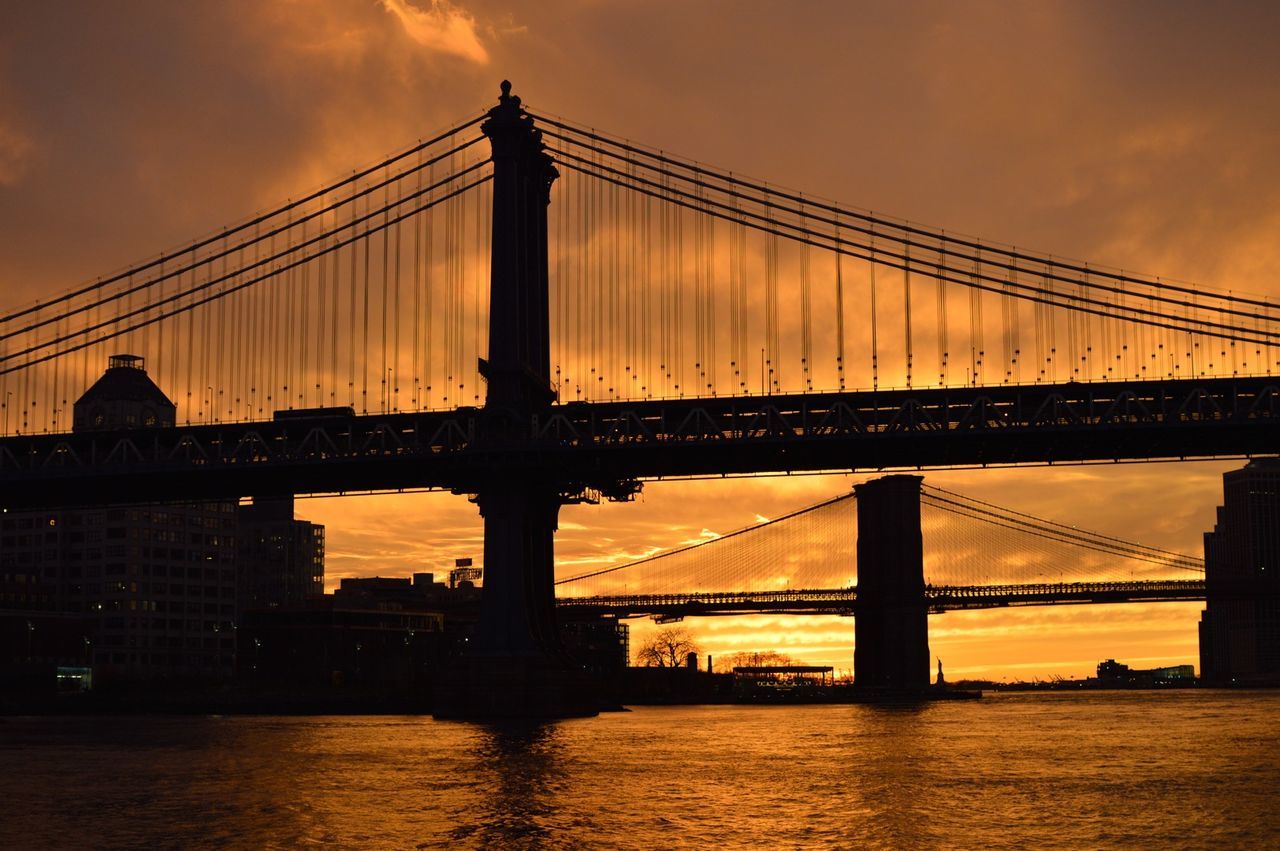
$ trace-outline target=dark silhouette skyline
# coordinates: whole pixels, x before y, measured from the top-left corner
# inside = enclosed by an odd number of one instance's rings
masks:
[[[302,158],[305,166],[312,179],[295,181],[269,160],[247,166],[248,158],[239,157],[240,173],[272,174],[272,178],[236,184],[219,176],[204,194],[199,212],[185,205],[179,213],[158,189],[142,195],[122,191],[100,194],[101,198],[135,197],[146,228],[130,222],[131,235],[113,234],[107,241],[108,228],[121,226],[121,216],[103,217],[70,252],[39,251],[40,241],[11,232],[15,250],[0,253],[21,265],[4,271],[5,280],[48,291],[153,252],[158,244],[174,244],[245,211],[293,193],[299,185],[310,185],[421,133],[423,126],[439,126],[452,114],[491,97],[498,62],[515,60],[517,67],[509,71],[534,102],[580,116],[598,116],[601,123],[640,138],[652,139],[693,154],[726,150],[723,161],[761,175],[784,177],[789,185],[809,187],[832,185],[831,195],[1018,242],[1058,250],[1069,255],[1104,259],[1126,267],[1175,272],[1189,278],[1265,291],[1265,276],[1248,271],[1269,267],[1250,246],[1252,229],[1240,208],[1214,203],[1238,176],[1215,174],[1215,181],[1197,180],[1205,194],[1179,204],[1159,203],[1157,186],[1179,186],[1178,176],[1228,138],[1247,142],[1233,145],[1233,156],[1216,159],[1239,163],[1237,169],[1254,176],[1253,187],[1266,187],[1265,172],[1252,157],[1253,145],[1246,140],[1265,140],[1265,110],[1250,106],[1267,102],[1263,88],[1267,74],[1257,74],[1252,38],[1227,37],[1263,29],[1246,23],[1245,16],[1196,22],[1193,17],[1167,22],[1153,33],[1142,13],[1118,10],[1105,19],[1067,10],[1048,13],[1034,22],[1023,16],[1000,24],[1006,27],[1032,26],[1056,32],[1059,49],[1052,64],[1015,39],[1005,39],[1005,53],[988,53],[985,62],[954,62],[965,57],[974,40],[961,37],[966,27],[988,28],[992,21],[933,8],[926,10],[953,29],[934,31],[929,52],[906,54],[969,69],[964,79],[1018,81],[983,88],[988,112],[962,109],[966,99],[958,96],[953,103],[934,100],[938,107],[901,118],[899,122],[869,121],[858,109],[808,110],[823,115],[824,125],[856,122],[863,132],[808,134],[816,138],[858,138],[870,161],[885,162],[898,159],[873,155],[891,141],[896,152],[905,144],[913,147],[900,158],[903,163],[929,163],[927,139],[949,139],[947,155],[981,162],[984,149],[993,157],[1017,156],[1017,164],[1004,169],[974,168],[974,173],[986,175],[981,187],[959,184],[953,170],[948,184],[926,169],[919,179],[907,180],[901,171],[890,176],[882,166],[872,175],[859,170],[849,179],[850,160],[834,159],[835,165],[819,165],[820,157],[811,157],[779,174],[770,164],[793,161],[780,153],[793,147],[781,134],[754,121],[751,134],[727,121],[721,131],[693,118],[707,112],[707,105],[735,102],[721,87],[732,84],[738,93],[754,73],[718,74],[664,95],[662,110],[653,109],[655,101],[645,90],[635,94],[628,109],[621,109],[622,98],[606,98],[575,82],[556,88],[539,79],[542,70],[520,67],[521,52],[529,50],[528,36],[515,30],[527,25],[536,36],[539,25],[513,19],[513,32],[487,29],[495,13],[482,9],[465,10],[475,24],[469,30],[484,50],[442,48],[428,36],[405,27],[414,17],[399,17],[375,6],[353,22],[336,13],[307,21],[281,22],[267,13],[232,22],[213,12],[202,29],[234,38],[276,37],[282,44],[324,44],[326,49],[306,55],[286,51],[277,62],[247,63],[242,81],[251,81],[280,102],[291,97],[299,109],[275,111],[284,130],[265,130],[261,123],[219,129],[219,135],[240,133],[254,144],[218,145],[232,158],[247,150],[261,151],[266,138],[307,139],[314,156]],[[1137,536],[1145,540],[1167,540],[1172,547],[1192,549],[1199,531],[1210,526],[1220,466],[1211,465],[1172,473],[1163,467],[1130,468],[1117,472],[1119,507],[1094,506],[1088,498],[1100,479],[1093,473],[1062,474],[1050,492],[1041,487],[1041,475],[1032,471],[948,474],[966,490],[996,497],[1014,491],[1048,517],[1078,517],[1080,523],[1122,531],[1141,524],[1151,531]],[[561,531],[561,551],[604,561],[654,541],[679,541],[699,535],[703,526],[713,530],[736,528],[756,514],[767,516],[835,488],[795,481],[784,483],[738,483],[728,491],[701,484],[661,485],[678,502],[697,500],[702,508],[696,524],[688,524],[688,513],[661,505],[673,500],[647,499],[642,514],[628,517],[614,509],[569,509],[570,516],[595,524],[600,517],[629,542],[616,549],[601,548],[596,535],[585,535],[570,527]],[[344,49],[364,56],[380,41],[395,47],[381,61],[401,64],[423,90],[444,93],[423,110],[440,110],[430,122],[397,108],[395,118],[380,118],[381,136],[365,121],[358,134],[342,129],[330,134],[298,131],[298,127],[339,126],[325,119],[336,104],[348,103],[360,80],[341,86],[335,76],[312,92],[301,92],[274,74],[282,68],[308,67],[316,73],[335,66]],[[942,83],[930,76],[929,65],[909,64],[902,81],[892,88],[870,75],[829,73],[841,62],[848,62],[848,45],[832,37],[818,36],[799,21],[794,26],[769,28],[781,51],[801,38],[811,44],[809,67],[789,70],[784,90],[812,92],[813,103],[830,103],[833,80],[842,79],[845,101],[883,106],[875,114],[894,115],[891,104],[922,101],[901,94],[937,92]],[[438,549],[398,533],[386,510],[373,507],[380,499],[328,509],[347,518],[351,545],[336,556],[342,565],[333,575],[359,570],[359,559],[346,557],[345,552],[384,551],[387,559],[413,561],[457,555],[477,529],[469,507],[449,507],[441,497],[414,497],[405,502],[404,512],[430,511],[449,540]],[[17,117],[21,144],[10,146],[19,152],[6,176],[14,198],[39,191],[48,198],[53,166],[67,161],[56,152],[69,150],[67,138],[52,133],[56,126],[36,87],[22,90]],[[125,133],[104,115],[85,140],[112,139],[127,157],[140,157],[151,151],[145,168],[123,169],[118,173],[166,175],[153,185],[172,186],[177,164],[195,161],[190,147],[180,156],[138,144],[146,129]],[[1171,88],[1169,80],[1187,81],[1175,73],[1191,32],[1203,33],[1210,54],[1214,45],[1233,44],[1230,61],[1214,64],[1212,77]],[[908,10],[900,16],[888,14],[852,31],[875,46],[865,56],[894,55],[894,36],[918,31],[920,10]],[[161,16],[152,30],[165,36],[130,55],[154,55],[168,50],[165,44],[195,43],[197,49],[184,51],[191,56],[213,47],[191,20]],[[1083,109],[1059,111],[1075,115],[1072,133],[1053,137],[1072,140],[1075,164],[1066,180],[1061,169],[1050,166],[1058,149],[1048,143],[1054,123],[1048,103],[1074,102]],[[1221,229],[1201,239],[1180,238],[1193,219],[1150,219],[1150,210],[1193,209],[1197,205],[1219,212],[1214,220]],[[73,64],[48,78],[83,83],[60,88],[72,98],[91,93],[105,102],[123,102],[123,92],[112,90],[112,75],[101,75],[96,93],[85,81],[85,70]],[[1017,199],[1028,175],[1039,175],[1033,196],[1067,200],[1057,206],[1028,204],[1037,213],[1029,218],[1017,204],[980,204],[982,198]],[[71,40],[89,27],[101,32],[125,25],[109,13],[86,11],[82,18],[65,24]],[[989,118],[1003,114],[1027,114],[1026,103],[1046,103],[1032,114],[1044,116],[1042,126],[1009,121],[999,135],[1002,145],[976,143],[993,141],[990,128],[1003,123]],[[59,40],[35,38],[51,24],[29,10],[15,20],[15,30],[32,34],[25,44],[55,43]],[[1096,32],[1120,33],[1140,30],[1146,34],[1140,41],[1151,54],[1139,57],[1111,39],[1091,39]],[[20,52],[15,56],[17,79],[36,80],[42,58]],[[686,32],[669,37],[678,57],[696,39],[697,21]],[[26,228],[29,222],[42,222],[41,233],[55,233],[49,216],[5,217]],[[228,85],[205,97],[233,102],[248,86]],[[209,152],[206,173],[212,175],[229,162]],[[157,93],[140,85],[130,97],[143,104]],[[1101,141],[1116,139],[1107,120],[1120,125],[1123,145],[1103,145]],[[1231,92],[1231,98],[1214,97],[1212,113],[1204,93],[1209,89]],[[1088,666],[1098,653],[1084,651],[1072,663]],[[761,21],[745,20],[735,25],[748,36]],[[347,41],[319,37],[346,30],[355,34]],[[812,635],[819,643],[822,627],[815,625],[795,633]],[[1147,647],[1168,646],[1168,621],[1160,638]],[[673,119],[661,133],[647,130],[669,116]],[[623,91],[627,87],[597,81],[600,90]],[[1199,133],[1208,114],[1215,118],[1212,132]],[[1091,52],[1072,50],[1077,41],[1097,45]],[[1049,80],[1058,82],[1054,97],[1042,96]],[[611,75],[625,76],[621,67],[603,63]],[[445,94],[442,81],[465,81]],[[1167,69],[1164,75],[1136,71],[1144,67]],[[378,90],[402,103],[396,94],[364,84],[364,91]],[[193,139],[179,135],[175,142],[179,151]],[[1105,226],[1136,222],[1137,231]],[[1101,175],[1115,180],[1090,182],[1083,175]],[[29,209],[56,210],[55,204],[28,205]],[[1140,98],[1145,107],[1139,111],[1125,108]],[[244,197],[250,185],[260,194],[251,200]],[[1120,239],[1109,235],[1116,232],[1143,234]],[[1145,634],[1142,627],[1126,627],[1132,636]],[[991,183],[993,174],[1003,181],[1017,177],[1017,183]],[[1033,70],[1032,74],[1001,73],[1017,68]],[[1111,82],[1106,86],[1094,86],[1099,74]],[[572,41],[581,37],[582,29],[565,34]],[[1078,622],[1081,634],[1097,632]],[[178,121],[179,126],[198,127],[198,122]],[[1190,647],[1194,640],[1189,633],[1182,646]],[[725,148],[730,137],[743,141]],[[357,157],[350,151],[368,144]],[[960,133],[937,132],[950,126]],[[456,96],[456,108],[444,102]],[[100,259],[86,260],[94,250]],[[832,168],[842,176],[831,180]],[[568,525],[585,525],[575,518]],[[1010,141],[1010,131],[1021,135]],[[1153,507],[1148,499],[1164,503]]]

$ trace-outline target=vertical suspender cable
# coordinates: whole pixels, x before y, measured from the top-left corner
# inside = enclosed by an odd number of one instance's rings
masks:
[[[480,351],[481,327],[481,295],[483,287],[482,269],[484,222],[484,205],[481,197],[478,193],[475,205],[475,249],[472,260],[474,266],[473,279],[473,332],[472,340],[474,351],[469,352],[472,367],[473,399],[478,406],[480,400],[480,385],[478,367]]]
[[[400,332],[403,320],[401,309],[402,269],[402,222],[398,219],[394,227],[394,298],[392,311],[393,327],[391,354],[391,372],[388,376],[391,386],[391,410],[398,412],[401,374]],[[397,202],[402,199],[402,184],[397,180],[396,186]]]
[[[331,322],[336,320],[336,316],[328,314],[327,307],[329,303],[328,274],[331,263],[329,256],[319,258],[317,271],[318,279],[318,292],[316,304],[318,326],[317,331],[314,390],[315,394],[315,406],[325,406],[323,387],[326,368],[329,362],[326,346],[329,340],[329,330]],[[322,218],[320,227],[324,228],[324,222]],[[322,249],[326,246],[322,243]]]
[[[878,341],[878,318],[876,272],[874,241],[872,241],[871,258],[869,272],[870,279],[871,335],[871,356],[872,384],[873,390],[878,389],[878,356],[879,352]]]
[[[388,323],[390,271],[390,234],[388,229],[390,214],[388,209],[383,215],[383,226],[381,230],[382,255],[381,264],[382,291],[380,303],[381,311],[381,331],[380,335],[381,365],[379,376],[380,393],[379,404],[384,412],[389,409],[388,358],[388,346],[389,328]],[[390,183],[384,186],[383,199],[384,209],[390,205]]]
[[[835,254],[836,274],[836,322],[837,340],[836,361],[838,389],[842,391],[846,390],[845,369],[845,308],[844,289],[842,271],[842,254],[840,250],[840,232],[838,224],[835,231],[835,238],[837,249]]]
[[[801,256],[800,274],[801,280],[801,355],[802,380],[807,391],[812,391],[811,365],[812,361],[812,324],[810,262],[810,246],[806,243],[800,246]],[[800,214],[802,227],[806,224],[802,205]]]
[[[909,249],[904,249],[903,276],[904,324],[906,351],[906,385],[909,389],[912,386],[913,347],[911,296],[910,262]]]
[[[422,248],[422,231],[424,220],[424,214],[420,213],[412,219],[413,231],[413,302],[411,318],[413,352],[411,364],[413,387],[411,397],[411,408],[416,411],[421,409],[421,324]],[[420,193],[422,185],[422,175],[419,167],[416,179],[416,191]],[[419,153],[419,166],[422,158]],[[422,204],[421,199],[415,203]]]
[[[946,386],[949,353],[948,337],[947,300],[946,283],[940,275],[935,280],[936,285],[939,367],[939,387]],[[940,255],[940,266],[945,264],[945,242],[939,249]]]

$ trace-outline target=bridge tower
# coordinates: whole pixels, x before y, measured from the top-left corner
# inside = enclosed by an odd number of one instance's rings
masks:
[[[558,173],[538,131],[504,80],[499,101],[480,128],[491,142],[493,167],[492,252],[488,358],[480,361],[480,371],[487,383],[486,403],[479,417],[477,443],[494,458],[475,479],[473,492],[484,522],[484,577],[480,617],[465,660],[441,679],[436,691],[436,715],[446,717],[521,717],[596,714],[594,684],[564,656],[554,620],[554,541],[559,509],[574,486],[561,480],[554,468],[536,465],[514,466],[501,460],[505,450],[526,449],[533,443],[529,425],[547,413],[555,398],[550,376],[547,215],[551,187]]]
[[[913,475],[890,475],[855,486],[858,515],[858,589],[855,616],[855,679],[860,687],[911,690],[928,688],[930,661],[923,565],[920,500],[922,477]]]

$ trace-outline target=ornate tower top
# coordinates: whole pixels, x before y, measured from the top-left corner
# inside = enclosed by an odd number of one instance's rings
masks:
[[[546,153],[541,131],[535,127],[532,117],[523,111],[521,98],[511,94],[512,85],[509,80],[502,80],[498,105],[490,109],[480,129],[490,139],[495,161],[502,158],[515,158],[541,172],[535,181],[547,190],[558,175],[550,155]]]
[[[498,104],[490,109],[480,129],[491,142],[493,173],[489,346],[488,358],[481,362],[481,373],[487,381],[486,409],[507,412],[517,421],[555,400],[550,384],[548,311],[547,216],[551,185],[559,174],[532,117],[522,109],[520,98],[511,94],[511,83],[503,79]]]
[[[175,424],[176,406],[152,380],[143,367],[144,362],[141,357],[125,354],[110,355],[108,369],[73,405],[73,432],[125,428],[152,427],[170,427]]]

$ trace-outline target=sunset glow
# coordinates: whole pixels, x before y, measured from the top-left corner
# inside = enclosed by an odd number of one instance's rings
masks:
[[[271,3],[141,4],[132,16],[109,4],[86,4],[70,16],[30,3],[0,13],[0,290],[6,307],[18,307],[186,243],[406,146],[491,105],[502,77],[512,79],[529,107],[796,191],[1001,243],[1220,289],[1279,297],[1280,130],[1273,87],[1280,64],[1267,27],[1185,7],[1152,23],[1141,4],[1050,3],[781,6],[678,4],[680,27],[640,6],[568,2],[533,6],[417,0],[325,4]],[[930,649],[952,676],[1017,679],[1085,676],[1107,657],[1147,666],[1196,662],[1198,604],[1165,603],[948,613],[930,622]],[[1222,473],[1243,463],[1229,461],[927,471],[926,482],[1056,521],[1197,556],[1222,498]],[[843,493],[870,474],[650,481],[634,503],[566,506],[561,512],[556,557],[560,577],[627,562],[733,531]],[[474,504],[446,492],[311,498],[299,502],[298,515],[327,526],[327,588],[347,577],[443,572],[459,557],[482,563],[482,524]],[[849,618],[760,616],[688,620],[706,654],[775,649],[807,663],[852,668],[853,628]],[[806,269],[818,323],[811,379],[827,387],[838,382],[834,337],[821,335],[840,310],[853,362],[872,348],[865,304],[871,268],[816,254]],[[907,380],[900,274],[881,307],[880,372],[849,373],[850,385],[904,386]],[[964,382],[974,352],[936,353],[932,343],[916,351],[916,383]],[[1083,380],[1058,354],[1048,369],[1025,358],[1009,381]],[[475,241],[461,298],[468,303],[487,270],[483,244]],[[173,391],[181,421],[202,398],[205,387],[184,379]],[[783,304],[800,299],[799,265],[779,274]],[[801,329],[788,319],[778,331],[783,350],[800,352]],[[474,403],[483,389],[470,361],[466,387],[451,402]],[[730,248],[723,241],[707,262],[729,268]],[[588,369],[570,352],[560,364],[566,375]],[[940,319],[915,329],[919,340],[948,327]],[[835,276],[853,295],[846,309],[835,297]],[[633,645],[655,627],[634,621]],[[771,583],[786,588],[790,575],[781,569]]]

